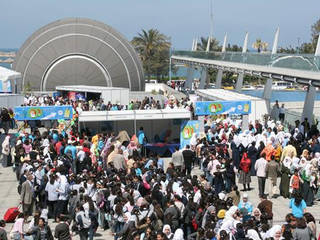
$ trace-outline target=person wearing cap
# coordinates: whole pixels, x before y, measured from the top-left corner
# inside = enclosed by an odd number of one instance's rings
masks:
[[[68,145],[65,147],[64,152],[65,155],[70,154],[71,154],[72,160],[72,169],[73,173],[76,173],[76,164],[77,150],[76,145],[77,147],[77,142],[74,140],[68,140]]]
[[[252,206],[251,202],[248,201],[248,194],[246,193],[244,193],[242,197],[242,200],[239,202],[238,207],[240,210],[244,208],[247,210],[249,215],[251,215],[251,214],[253,210],[253,204]]]
[[[220,209],[217,215],[217,216],[219,219],[220,220],[224,219],[226,211],[225,209],[221,209],[221,211]]]

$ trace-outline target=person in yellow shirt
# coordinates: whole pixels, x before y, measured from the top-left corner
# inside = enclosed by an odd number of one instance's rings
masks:
[[[282,151],[282,147],[280,143],[277,143],[276,146],[274,153],[275,153],[275,159],[278,163],[280,160]]]

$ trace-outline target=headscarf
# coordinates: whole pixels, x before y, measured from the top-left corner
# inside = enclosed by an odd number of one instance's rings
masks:
[[[252,229],[249,229],[247,232],[246,237],[252,240],[261,240],[260,236],[259,235],[256,230]]]
[[[195,133],[194,132],[190,140],[190,144],[191,146],[195,146],[197,143],[197,134]]]
[[[234,142],[237,148],[240,144],[240,140],[238,136],[236,134],[233,139]]]
[[[171,231],[171,229],[170,225],[167,224],[163,226],[163,231],[162,232],[170,239],[173,234]],[[170,233],[167,235],[165,232],[166,228],[167,230],[168,228]]]
[[[275,238],[276,233],[279,231],[281,231],[281,227],[280,225],[276,225],[274,226],[266,232],[266,235],[265,233],[264,239],[271,238]],[[280,239],[276,239],[274,240],[278,240]]]
[[[48,139],[44,139],[44,140],[42,144],[43,147],[48,147],[50,144]]]
[[[309,152],[307,149],[304,149],[302,153],[301,157],[303,157],[307,159]]]
[[[318,159],[317,158],[313,158],[310,162],[311,166],[311,171],[313,172],[317,172],[318,170]]]
[[[7,135],[4,140],[2,144],[2,154],[7,155],[9,155],[10,148],[10,144],[9,139],[10,141],[10,135]]]
[[[256,219],[260,221],[260,218],[262,214],[261,213],[260,209],[259,208],[255,208],[252,212],[252,216],[256,218]],[[257,212],[259,213],[259,215],[257,218],[254,213]]]
[[[299,166],[302,170],[303,169],[305,168],[307,164],[307,160],[305,158],[301,158],[300,163],[299,161]]]
[[[293,136],[296,140],[296,138],[299,132],[299,129],[297,128],[295,128]]]
[[[226,212],[224,220],[229,220],[234,219],[233,216],[238,209],[238,208],[237,206],[233,206]]]
[[[293,157],[292,164],[293,167],[295,168],[299,168],[300,159],[297,157]]]
[[[283,161],[283,165],[288,168],[290,169],[292,163],[292,159],[291,158],[287,156],[287,158],[286,156],[284,160]]]
[[[179,229],[176,230],[173,237],[173,240],[184,240],[184,235],[183,230],[179,228]]]

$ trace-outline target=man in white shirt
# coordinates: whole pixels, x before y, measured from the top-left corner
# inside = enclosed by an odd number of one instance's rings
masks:
[[[266,155],[265,153],[262,153],[261,158],[257,160],[255,164],[255,168],[256,174],[258,178],[259,193],[259,197],[263,197],[264,195],[265,186],[266,178],[266,170],[267,160],[265,159]]]

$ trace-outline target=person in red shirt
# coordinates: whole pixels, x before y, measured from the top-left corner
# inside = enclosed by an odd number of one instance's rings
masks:
[[[59,140],[55,145],[55,149],[58,155],[59,155],[61,147],[62,147],[62,143],[64,140],[62,136],[59,136]]]
[[[290,190],[288,190],[292,193],[295,192],[299,192],[300,186],[300,182],[299,171],[300,170],[296,169],[295,168],[294,175],[293,174],[290,180]]]
[[[239,183],[242,184],[243,184],[244,188],[243,191],[245,191],[250,190],[251,174],[250,176],[251,161],[247,154],[247,153],[246,149],[245,152],[244,152],[241,160],[240,163],[239,167],[240,171]]]

